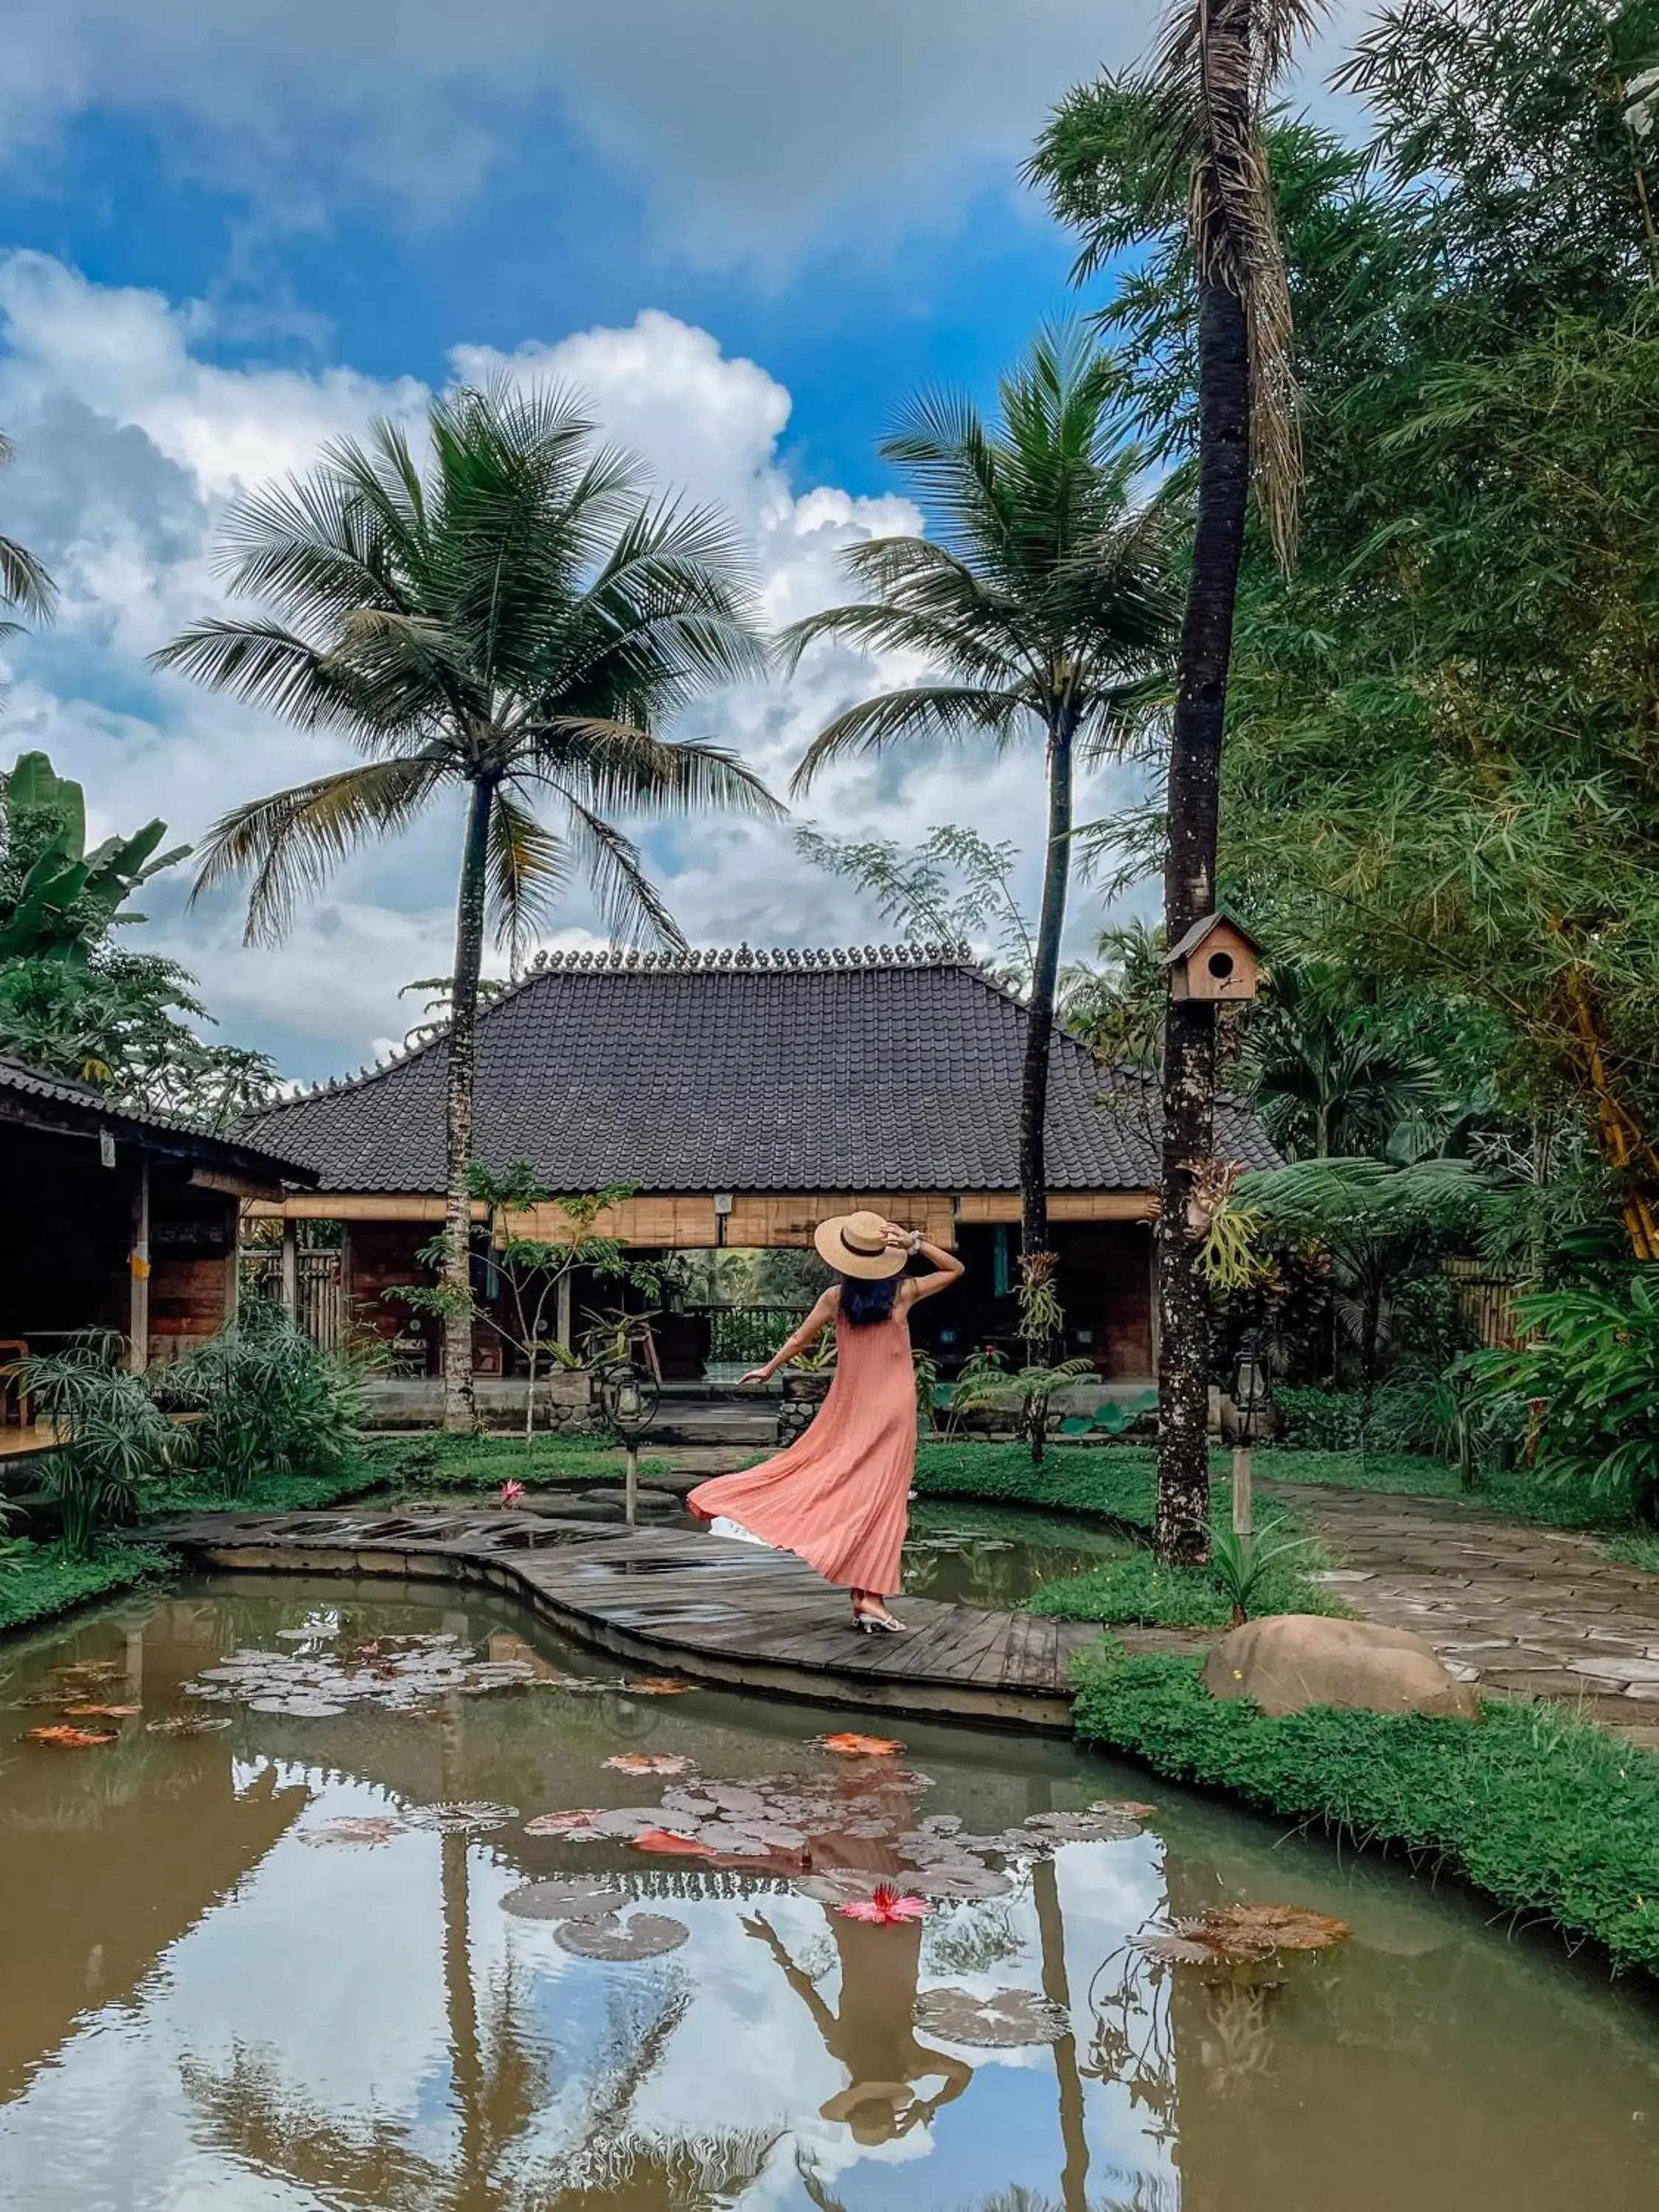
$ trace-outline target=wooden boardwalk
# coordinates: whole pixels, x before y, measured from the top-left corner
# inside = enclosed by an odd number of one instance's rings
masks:
[[[860,1635],[850,1626],[847,1599],[794,1557],[680,1528],[620,1529],[504,1510],[399,1513],[383,1510],[270,1516],[212,1514],[156,1532],[204,1564],[222,1570],[438,1578],[490,1585],[513,1595],[572,1638],[633,1663],[707,1682],[914,1716],[944,1716],[1069,1729],[1072,1658],[1099,1637],[1096,1626],[907,1597],[901,1602],[907,1635]],[[1190,1639],[1152,1634],[1146,1645],[1192,1649]]]

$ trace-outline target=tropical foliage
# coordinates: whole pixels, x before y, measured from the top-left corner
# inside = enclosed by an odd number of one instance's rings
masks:
[[[221,1128],[270,1094],[275,1070],[266,1054],[204,1042],[192,1024],[210,1019],[188,973],[165,957],[123,951],[118,933],[144,921],[128,903],[144,884],[187,856],[188,846],[160,851],[167,825],[156,819],[130,837],[112,836],[88,850],[86,798],[81,784],[58,775],[44,752],[23,752],[0,781],[0,1050],[37,1067],[96,1085],[117,1103],[178,1113],[210,1129]]]
[[[593,422],[567,392],[501,386],[453,392],[431,405],[422,456],[399,425],[379,422],[366,442],[338,441],[308,477],[248,495],[228,525],[224,555],[232,592],[276,611],[198,622],[157,659],[312,729],[340,732],[364,761],[234,809],[210,834],[198,875],[198,893],[250,876],[249,939],[273,941],[341,860],[364,845],[402,834],[442,800],[462,800],[465,814],[447,1039],[446,1286],[458,1301],[468,1292],[475,1033],[487,923],[515,964],[578,873],[613,927],[675,948],[684,942],[616,815],[677,813],[706,805],[774,811],[764,788],[725,750],[659,732],[703,685],[763,667],[732,526],[710,510],[648,499],[641,464],[599,440]],[[465,1331],[450,1330],[445,1344],[446,1425],[471,1426],[471,1348]]]
[[[1077,773],[1123,752],[1172,640],[1175,610],[1162,501],[1138,495],[1141,453],[1124,434],[1112,364],[1073,325],[1045,331],[1000,386],[998,417],[988,422],[967,397],[944,392],[922,395],[881,449],[935,521],[936,537],[872,539],[847,554],[848,571],[866,596],[805,618],[784,641],[792,660],[820,640],[920,657],[935,675],[862,700],[830,721],[808,750],[794,781],[803,792],[832,763],[920,742],[985,743],[1000,750],[1035,740],[1043,745],[1048,822],[1039,914],[1030,947],[1030,980],[1019,1141],[1023,1248],[1030,1254],[1048,1249],[1044,1133],[1048,1075],[1072,857]]]
[[[169,1486],[229,1500],[267,1481],[338,1477],[356,1455],[362,1403],[356,1376],[346,1365],[311,1342],[277,1307],[251,1301],[234,1324],[173,1364],[132,1374],[120,1337],[98,1329],[71,1340],[60,1353],[30,1357],[15,1370],[42,1420],[54,1428],[59,1444],[46,1463],[45,1488],[58,1516],[64,1547],[73,1557],[85,1557],[109,1531],[131,1526],[151,1498],[163,1502]]]
[[[1516,1301],[1516,1319],[1526,1334],[1517,1349],[1480,1354],[1471,1364],[1477,1383],[1476,1406],[1521,1400],[1528,1409],[1528,1448],[1538,1474],[1627,1504],[1638,1518],[1659,1524],[1659,1267],[1644,1265],[1572,1285],[1538,1291]]]

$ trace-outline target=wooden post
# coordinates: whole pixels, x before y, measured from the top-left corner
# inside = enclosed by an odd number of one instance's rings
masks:
[[[150,1243],[150,1165],[149,1152],[140,1146],[137,1155],[137,1172],[133,1206],[133,1235],[130,1261],[130,1370],[135,1374],[142,1374],[149,1364]]]
[[[629,1436],[625,1443],[625,1522],[630,1528],[636,1525],[639,1462],[639,1444],[637,1437]]]
[[[297,1322],[299,1301],[297,1224],[291,1218],[284,1218],[281,1260],[281,1304],[290,1321]]]
[[[558,1279],[556,1296],[556,1337],[560,1347],[568,1352],[573,1349],[573,1301],[572,1273],[568,1269]]]
[[[1238,1445],[1234,1448],[1231,1457],[1231,1526],[1234,1533],[1243,1538],[1253,1536],[1253,1511],[1251,1453],[1247,1446]]]

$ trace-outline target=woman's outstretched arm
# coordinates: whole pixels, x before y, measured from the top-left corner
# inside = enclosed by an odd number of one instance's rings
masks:
[[[837,1291],[834,1286],[822,1294],[799,1328],[781,1345],[765,1364],[751,1370],[738,1379],[742,1384],[769,1382],[775,1373],[813,1342],[834,1317]]]
[[[926,1240],[919,1233],[903,1229],[899,1224],[888,1223],[888,1243],[890,1248],[901,1246],[914,1255],[925,1258],[932,1263],[933,1273],[904,1279],[912,1304],[940,1293],[962,1277],[965,1266],[954,1251]]]

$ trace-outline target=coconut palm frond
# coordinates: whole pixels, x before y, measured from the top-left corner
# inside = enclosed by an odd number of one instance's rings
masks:
[[[792,793],[805,794],[821,771],[839,759],[879,753],[897,744],[927,738],[953,742],[975,737],[988,738],[1001,750],[1022,736],[1032,714],[1031,697],[1024,690],[990,691],[972,686],[918,685],[860,702],[834,720],[814,739],[792,778]]]
[[[570,854],[565,842],[505,791],[497,791],[492,808],[489,833],[489,908],[495,924],[496,942],[507,951],[511,968],[516,975],[533,938],[550,923],[555,908],[568,884],[572,872]]]
[[[1288,562],[1294,544],[1301,459],[1297,388],[1291,350],[1291,307],[1262,134],[1267,104],[1297,42],[1315,29],[1323,11],[1320,0],[1177,0],[1163,24],[1154,63],[1153,94],[1171,185],[1179,174],[1187,179],[1189,229],[1200,270],[1233,291],[1244,305],[1249,331],[1252,391],[1252,461],[1265,520],[1281,559]]]
[[[728,750],[696,739],[664,740],[630,723],[591,716],[568,715],[524,732],[513,749],[513,772],[522,779],[538,782],[598,811],[675,815],[710,805],[762,818],[779,818],[785,811],[760,779]]]
[[[252,875],[245,942],[270,944],[278,941],[289,928],[300,897],[321,889],[342,860],[368,842],[406,830],[430,801],[444,779],[446,760],[436,754],[396,758],[354,768],[250,803],[220,817],[203,842],[191,902],[237,876]]]
[[[586,878],[602,918],[613,934],[631,944],[648,940],[666,952],[684,953],[688,942],[645,872],[639,850],[623,834],[566,791],[563,795],[569,817],[569,841],[573,855]]]
[[[342,727],[354,738],[362,732],[369,696],[354,670],[339,656],[323,653],[292,631],[275,623],[214,617],[195,623],[149,657],[152,667],[175,671],[311,729]],[[378,738],[384,727],[378,716],[372,726]]]
[[[0,599],[38,620],[50,620],[56,604],[56,585],[45,566],[33,553],[11,538],[0,536]]]

